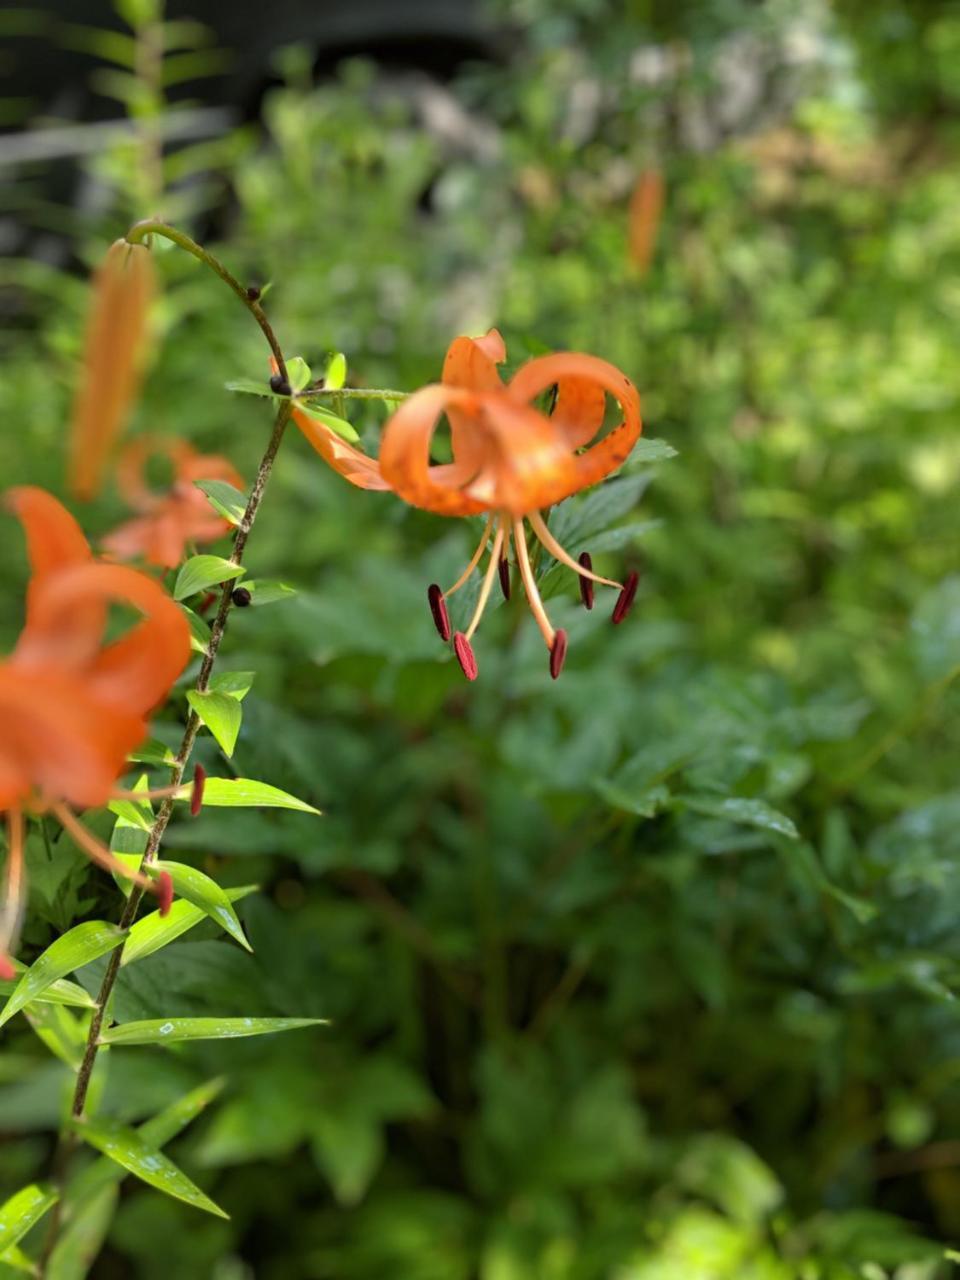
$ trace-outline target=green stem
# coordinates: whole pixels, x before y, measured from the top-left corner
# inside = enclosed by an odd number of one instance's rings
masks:
[[[129,244],[141,244],[150,235],[162,236],[193,256],[216,273],[233,291],[248,309],[262,330],[276,360],[279,373],[287,381],[288,375],[285,360],[277,338],[258,300],[250,297],[246,287],[239,282],[215,256],[201,246],[185,233],[157,219],[147,219],[135,223],[127,232],[126,239]]]
[[[345,387],[337,389],[318,389],[301,392],[296,398],[302,400],[339,397],[356,400],[389,400],[404,401],[411,393],[388,389],[353,388]]]

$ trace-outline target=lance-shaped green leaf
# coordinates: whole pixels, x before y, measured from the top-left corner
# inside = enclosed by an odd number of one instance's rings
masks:
[[[242,700],[250,690],[255,679],[255,672],[243,671],[227,671],[217,673],[211,676],[208,688],[216,692],[227,694],[238,700]]]
[[[753,798],[733,797],[721,798],[703,795],[686,795],[678,798],[687,807],[699,813],[767,831],[795,840],[799,839],[799,833],[791,819],[762,800]]]
[[[148,1146],[163,1147],[181,1132],[219,1096],[227,1081],[221,1075],[210,1080],[192,1090],[153,1117],[137,1127],[136,1133]],[[105,1156],[83,1170],[70,1185],[67,1197],[69,1203],[80,1203],[100,1193],[104,1188],[118,1184],[126,1176],[126,1170],[111,1159]]]
[[[45,1005],[38,1001],[28,1005],[24,1010],[24,1015],[34,1032],[54,1056],[58,1058],[73,1070],[78,1070],[83,1058],[86,1041],[86,1031],[84,1023],[63,1006]]]
[[[40,1002],[82,1008],[95,1008],[95,1000],[78,984],[65,979],[59,979],[52,984],[37,997]],[[19,978],[9,980],[5,979],[0,980],[0,996],[10,995],[16,988]],[[18,975],[25,973],[28,967],[23,963],[15,959],[11,962]]]
[[[152,954],[169,944],[193,927],[208,917],[206,911],[183,898],[174,901],[168,914],[162,918],[157,910],[135,922],[131,927],[120,965],[125,966]],[[224,890],[230,902],[235,902],[257,891],[258,885],[249,885]]]
[[[231,779],[207,777],[204,785],[203,806],[226,807],[275,807],[317,814],[321,811],[284,791],[265,783],[245,778]],[[192,793],[192,786],[185,785],[177,795],[176,799],[188,801]]]
[[[268,383],[247,378],[242,378],[229,381],[224,384],[226,389],[230,391],[257,396],[278,399]]]
[[[204,554],[191,557],[185,562],[178,573],[174,588],[174,599],[181,601],[202,590],[242,576],[246,572],[243,567],[229,560],[213,555]]]
[[[210,731],[227,757],[232,757],[242,721],[242,710],[238,699],[227,694],[218,692],[190,690],[187,695],[187,700],[202,722]]]
[[[355,442],[359,440],[359,436],[356,430],[349,421],[323,408],[315,402],[304,400],[297,400],[298,409],[331,429],[337,434],[349,442]]]
[[[35,999],[56,981],[116,947],[125,935],[125,931],[112,924],[101,921],[92,921],[77,925],[52,943],[23,975],[0,1015],[1,1026],[30,1001]]]
[[[135,1130],[112,1121],[74,1118],[72,1125],[76,1133],[85,1141],[141,1180],[168,1195],[216,1216],[225,1218],[229,1216],[197,1187],[157,1146],[148,1142]]]
[[[245,935],[237,914],[227,893],[217,882],[198,869],[178,862],[161,860],[156,865],[158,870],[170,873],[176,895],[198,907],[219,925],[248,951],[253,950]]]
[[[237,488],[225,481],[219,480],[198,480],[193,482],[197,488],[203,492],[211,506],[216,512],[236,527],[241,523],[247,504],[247,497]]]
[[[119,1193],[116,1185],[108,1184],[76,1205],[61,1230],[44,1272],[45,1280],[83,1280],[88,1274],[101,1249],[114,1216]],[[123,1175],[123,1170],[106,1161],[110,1165]]]
[[[665,440],[655,438],[641,437],[636,443],[629,457],[630,463],[652,463],[668,460],[677,456],[677,450]]]
[[[50,1186],[43,1184],[30,1184],[12,1195],[0,1208],[0,1251],[14,1247],[30,1231],[58,1199],[57,1192]]]
[[[345,385],[347,370],[347,363],[345,355],[341,352],[328,352],[323,377],[324,388],[328,390],[338,390]]]
[[[15,1245],[0,1254],[0,1264],[16,1271],[36,1277],[38,1273],[36,1264],[19,1246]]]
[[[156,739],[150,738],[135,751],[130,753],[128,758],[131,762],[135,762],[161,766],[166,765],[173,765],[175,761],[175,756],[173,751],[163,743]]]
[[[286,359],[286,365],[289,384],[294,394],[298,393],[308,386],[313,379],[311,368],[301,356],[294,356]]]
[[[181,603],[180,607],[187,619],[190,630],[190,645],[192,650],[204,655],[208,652],[210,640],[210,627],[199,615]]]
[[[260,606],[277,602],[288,599],[296,594],[296,589],[288,584],[278,580],[248,580],[245,584],[246,589],[251,593],[251,606]]]
[[[100,1044],[121,1045],[163,1044],[187,1040],[211,1040],[240,1038],[269,1034],[323,1024],[327,1020],[311,1018],[255,1017],[204,1017],[194,1018],[187,1017],[138,1021],[113,1026],[101,1034]]]

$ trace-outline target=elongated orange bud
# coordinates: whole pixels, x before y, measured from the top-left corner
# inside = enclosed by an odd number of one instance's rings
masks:
[[[630,263],[639,275],[645,274],[651,264],[664,203],[664,185],[662,175],[657,170],[647,170],[641,174],[631,196],[629,211],[628,256]]]
[[[154,290],[154,271],[150,250],[120,238],[111,247],[94,277],[90,312],[88,316],[81,381],[76,394],[71,424],[69,478],[71,489],[77,497],[88,499],[97,494],[105,461],[128,416],[140,385],[149,309]]]

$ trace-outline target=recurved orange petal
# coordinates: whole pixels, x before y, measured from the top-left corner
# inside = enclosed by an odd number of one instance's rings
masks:
[[[292,410],[293,421],[305,437],[331,468],[355,486],[372,490],[385,490],[390,487],[381,474],[381,467],[378,461],[346,442],[330,428],[295,405]]]
[[[54,666],[81,674],[91,695],[107,705],[129,709],[142,715],[165,697],[190,657],[189,627],[182,611],[158,584],[144,574],[124,566],[94,563],[67,570],[42,584],[36,595],[35,614],[16,651],[14,663],[32,668]],[[126,604],[145,614],[144,620],[107,648],[93,655],[88,652],[84,633],[75,631],[72,620],[79,608],[93,602]]]
[[[496,366],[506,359],[506,347],[498,330],[492,329],[480,338],[459,336],[450,344],[445,358],[442,375],[442,384],[477,391],[500,391],[503,385]],[[469,473],[475,473],[483,464],[484,442],[476,434],[470,419],[451,405],[446,409],[450,424],[452,451],[455,463]]]
[[[26,599],[26,629],[30,628],[34,617],[36,595],[42,583],[65,569],[92,562],[92,551],[77,521],[56,498],[43,489],[33,486],[21,486],[10,489],[4,496],[4,504],[19,520],[24,530],[31,573]],[[106,616],[105,609],[100,603],[85,603],[78,611],[72,623],[77,632],[83,631],[85,652],[94,652],[101,638]]]
[[[12,663],[1,663],[0,668],[0,720],[5,728],[0,740],[0,809],[29,800],[34,790],[51,799],[62,799],[82,808],[106,804],[129,752],[147,735],[144,719],[130,710],[108,709],[88,691],[80,677],[49,669],[28,672]]]
[[[466,389],[438,384],[431,384],[414,393],[398,407],[387,423],[382,437],[379,464],[385,484],[410,504],[441,515],[458,516],[476,514],[489,508],[489,500],[468,497],[461,488],[476,472],[466,471],[459,466],[433,466],[430,461],[430,444],[441,415],[452,407],[461,410],[473,420],[479,408],[480,397]],[[487,461],[486,453],[479,462]]]
[[[507,392],[511,399],[526,403],[550,387],[570,378],[589,382],[613,396],[619,403],[623,412],[623,421],[596,444],[575,456],[575,482],[563,497],[595,483],[620,466],[627,458],[642,431],[639,394],[633,383],[616,367],[600,358],[580,353],[559,353],[533,359],[521,368],[508,385]]]

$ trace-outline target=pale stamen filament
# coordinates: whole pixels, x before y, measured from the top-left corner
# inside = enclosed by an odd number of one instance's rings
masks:
[[[157,892],[157,882],[148,876],[133,870],[97,839],[85,827],[63,803],[51,805],[52,811],[76,844],[80,846],[92,861],[111,873],[117,875],[153,892]]]
[[[502,525],[498,525],[492,548],[488,565],[482,583],[475,611],[465,634],[467,641],[471,639],[479,624],[489,598],[493,583],[499,572],[499,563],[504,540],[504,530]]]
[[[8,812],[8,854],[6,863],[3,901],[0,907],[0,956],[11,953],[14,948],[22,916],[24,901],[23,854],[24,838],[23,813],[15,807]]]
[[[178,785],[168,786],[152,789],[135,790],[119,788],[112,791],[111,798],[136,802],[164,798],[181,794],[183,790],[183,783]]]
[[[554,558],[568,567],[581,576],[599,584],[612,586],[622,590],[623,583],[603,577],[589,570],[572,558],[553,536],[539,512],[533,512],[527,517],[535,534],[544,547]]]
[[[496,517],[492,512],[488,517],[479,543],[468,565],[455,584],[443,593],[444,598],[448,598],[462,587],[469,578],[478,564],[486,547]]]
[[[530,563],[522,519],[514,519],[513,524],[513,534],[520,574],[531,611],[544,638],[548,648],[552,650],[556,633],[548,618],[536,584]]]

